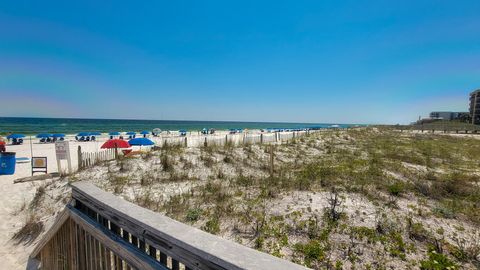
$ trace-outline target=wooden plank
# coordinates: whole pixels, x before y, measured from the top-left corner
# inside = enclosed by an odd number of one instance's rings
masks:
[[[82,182],[74,182],[72,186],[72,197],[107,218],[137,237],[144,239],[145,243],[152,246],[188,266],[195,269],[276,269],[281,270],[292,269],[307,269],[304,267],[290,262],[249,248],[207,233],[126,201],[112,194],[101,190],[90,183]]]
[[[60,177],[60,174],[58,173],[46,173],[48,174],[37,175],[26,177],[15,179],[13,182],[14,184],[19,183],[29,182],[34,181],[45,180],[50,179],[56,177]]]
[[[57,217],[52,226],[42,238],[32,252],[30,256],[30,257],[35,258],[38,256],[42,249],[52,238],[64,224],[67,220],[69,216],[69,209],[65,208],[65,209],[60,212],[60,213]]]
[[[99,241],[105,246],[112,251],[129,264],[137,269],[167,269],[160,266],[160,264],[155,261],[146,254],[139,251],[131,245],[127,243],[119,236],[107,230],[100,225],[90,220],[90,218],[76,209],[70,208],[70,217],[87,232]]]

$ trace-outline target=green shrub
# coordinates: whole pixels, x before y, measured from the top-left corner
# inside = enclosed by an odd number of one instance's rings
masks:
[[[297,243],[294,247],[295,251],[301,253],[304,257],[304,261],[306,266],[311,267],[313,262],[319,261],[323,261],[325,258],[325,250],[321,243],[317,240],[313,240],[305,244]]]
[[[404,191],[405,187],[403,183],[401,182],[395,182],[387,187],[390,194],[394,196],[400,196]]]
[[[218,218],[214,217],[212,218],[206,222],[206,224],[201,229],[212,234],[218,234],[220,231],[220,222]]]
[[[198,208],[194,208],[192,209],[188,209],[186,215],[186,220],[190,222],[194,222],[198,221],[203,212],[202,209]]]
[[[432,250],[428,252],[428,260],[422,260],[420,263],[420,269],[423,270],[450,270],[459,269],[457,265],[448,258],[448,257],[433,250]]]

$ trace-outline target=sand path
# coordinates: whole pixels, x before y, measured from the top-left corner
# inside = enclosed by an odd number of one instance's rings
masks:
[[[36,190],[35,185],[38,186],[39,182],[13,184],[13,180],[18,178],[31,176],[31,168],[30,163],[21,163],[16,165],[16,170],[14,175],[0,175],[0,257],[2,260],[0,263],[0,269],[7,269],[12,270],[21,269],[25,269],[28,257],[38,240],[28,245],[21,244],[17,245],[11,239],[15,232],[22,227],[25,220],[25,215],[14,215],[25,201],[27,203],[31,201]],[[48,161],[48,172],[58,172],[57,168],[54,144],[40,144],[33,140],[33,152],[34,156],[46,156]],[[70,141],[70,151],[74,168],[76,168],[77,160],[77,148],[79,143],[85,151],[95,151],[101,146],[101,142],[95,143],[96,142],[80,143]],[[17,152],[16,157],[31,157],[30,142],[27,140],[24,145],[14,146],[7,145],[7,151],[12,152]]]

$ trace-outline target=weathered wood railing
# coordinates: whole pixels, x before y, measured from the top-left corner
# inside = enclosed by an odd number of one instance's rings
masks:
[[[275,269],[279,270],[294,269],[307,269],[301,266],[215,236],[128,202],[114,195],[101,190],[89,183],[83,182],[72,183],[72,201],[60,215],[55,223],[36,247],[31,256],[31,260],[39,264],[41,269],[199,269]]]

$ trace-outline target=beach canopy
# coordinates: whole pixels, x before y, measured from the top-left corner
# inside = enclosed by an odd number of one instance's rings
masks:
[[[126,135],[134,135],[137,133],[135,132],[126,132]]]
[[[89,132],[80,132],[76,135],[79,136],[89,136],[92,134]]]
[[[46,133],[41,133],[37,135],[36,134],[36,138],[47,138],[52,137],[52,134]]]
[[[153,131],[153,133],[158,134],[162,132],[163,131],[159,128],[154,128]]]
[[[107,141],[101,146],[102,149],[119,148],[129,148],[132,146],[127,141],[119,139],[111,139]]]
[[[99,132],[90,132],[89,135],[92,136],[99,136],[102,134]]]
[[[133,146],[133,145],[140,146],[145,146],[154,145],[154,142],[149,139],[145,138],[136,138],[128,141],[129,144]]]
[[[52,134],[52,137],[55,138],[61,138],[65,137],[65,134],[57,133],[56,134]]]
[[[145,130],[143,131],[141,131],[140,134],[145,135],[151,134],[150,133],[150,132]]]
[[[7,139],[18,139],[23,138],[26,136],[22,134],[11,134],[7,136]]]
[[[109,135],[112,136],[116,136],[120,135],[120,132],[110,132]]]

